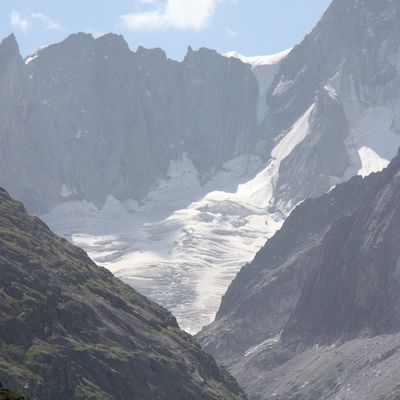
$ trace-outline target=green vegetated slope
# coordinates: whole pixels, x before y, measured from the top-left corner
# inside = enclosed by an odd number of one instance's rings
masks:
[[[194,339],[180,330],[174,317],[167,311],[139,294],[115,278],[106,269],[96,266],[88,257],[85,252],[53,234],[40,219],[28,215],[22,205],[12,199],[4,190],[0,190],[0,379],[3,383],[39,400],[118,399],[241,399],[246,398],[234,379],[223,369],[217,366],[213,359],[202,351]]]
[[[12,391],[5,388],[0,388],[0,400],[31,400],[17,393]]]

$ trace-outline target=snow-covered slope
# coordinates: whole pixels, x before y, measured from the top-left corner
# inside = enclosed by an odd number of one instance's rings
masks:
[[[277,64],[281,61],[289,54],[292,49],[287,50],[283,51],[276,54],[263,56],[244,56],[239,53],[235,51],[225,53],[224,56],[229,57],[236,58],[243,62],[243,63],[250,64],[253,68],[261,66]]]
[[[277,152],[275,143],[290,143],[290,137],[303,139],[279,164],[272,200],[273,210],[285,215],[306,198],[314,198],[328,192],[336,185],[357,174],[363,176],[379,171],[395,156],[400,144],[400,3],[389,0],[334,0],[316,28],[281,61],[279,70],[267,95],[268,112],[258,131],[259,147],[272,156]],[[283,229],[271,239],[250,264],[241,270],[224,296],[215,321],[198,335],[198,339],[217,360],[231,366],[237,377],[241,374],[255,400],[268,397],[266,390],[256,394],[250,390],[253,382],[247,380],[248,364],[243,364],[246,353],[273,338],[282,330],[295,306],[308,275],[320,241],[317,234],[310,227],[310,222],[323,232],[328,218],[323,215],[314,215],[312,208],[316,203],[309,201],[307,207],[295,209],[294,220],[288,219]],[[354,179],[356,192],[351,192],[347,203],[343,207],[343,193],[338,189],[338,198],[328,197],[329,201],[321,209],[333,215],[348,215],[363,192],[357,185],[362,179]],[[306,126],[307,133],[293,134],[294,126]],[[312,111],[305,125],[305,116],[311,106]],[[260,367],[259,360],[253,359],[253,366]],[[261,373],[255,372],[256,381]]]
[[[169,60],[160,49],[131,52],[121,36],[109,35],[95,40],[88,35],[78,34],[38,52],[36,58],[25,65],[11,36],[0,48],[0,182],[20,199],[49,213],[43,217],[53,229],[85,248],[100,263],[106,265],[119,276],[173,311],[183,327],[193,332],[211,320],[218,308],[220,298],[236,273],[277,229],[296,204],[309,197],[319,196],[357,173],[363,175],[381,169],[395,154],[400,142],[400,58],[396,3],[386,0],[378,7],[375,1],[337,0],[313,33],[305,38],[302,44],[276,56],[249,58],[231,54],[227,58],[211,50],[189,51],[182,64]],[[336,35],[340,24],[342,36]]]
[[[68,200],[86,200],[99,206],[103,205],[108,195],[123,200],[134,198],[141,201],[160,179],[166,178],[170,160],[181,158],[186,152],[196,167],[203,182],[208,180],[226,161],[249,152],[254,143],[257,115],[258,83],[250,67],[235,59],[227,58],[210,49],[189,50],[182,62],[171,61],[161,49],[146,49],[139,47],[134,53],[122,37],[111,33],[95,39],[89,34],[78,33],[71,35],[63,41],[41,49],[23,62],[15,37],[11,35],[0,43],[0,184],[32,211],[43,213]]]
[[[42,217],[54,229],[88,251],[90,256],[98,263],[107,267],[118,277],[171,310],[178,319],[181,327],[191,332],[196,332],[212,321],[219,306],[220,299],[241,265],[251,260],[255,253],[282,223],[282,215],[269,215],[264,207],[257,206],[259,197],[264,197],[265,186],[264,182],[265,172],[257,173],[262,164],[256,157],[243,156],[225,164],[224,169],[203,187],[199,183],[196,171],[188,158],[171,164],[171,178],[160,183],[159,187],[149,194],[143,205],[132,202],[121,203],[110,196],[102,210],[86,202],[66,203],[55,208],[50,214]]]
[[[259,126],[264,121],[268,114],[269,110],[266,99],[268,90],[270,89],[279,70],[281,62],[288,56],[292,49],[289,49],[273,55],[261,56],[251,56],[253,57],[244,56],[235,51],[226,53],[224,55],[229,58],[237,59],[246,64],[250,65],[257,79],[259,88],[259,94],[257,106],[257,121]]]
[[[225,297],[223,306],[231,325],[223,324],[219,338],[214,338],[215,351],[221,354],[221,349],[234,353],[241,344],[243,353],[233,361],[232,370],[252,400],[279,399],[315,399],[334,400],[398,399],[400,395],[398,380],[400,362],[399,341],[400,323],[399,291],[400,189],[400,155],[382,172],[362,179],[354,178],[320,198],[306,201],[296,209],[286,221],[281,230],[257,256],[251,265],[244,269]],[[235,324],[231,315],[239,314]],[[254,334],[259,331],[256,342]]]
[[[195,333],[213,320],[223,294],[241,266],[251,261],[254,255],[280,227],[286,215],[273,210],[273,195],[280,164],[304,139],[309,131],[309,123],[314,109],[313,105],[274,147],[271,160],[265,168],[258,156],[242,156],[224,164],[223,170],[218,173],[204,186],[200,185],[197,172],[192,162],[185,155],[181,160],[171,161],[167,180],[160,183],[157,189],[149,194],[141,206],[132,202],[122,204],[110,196],[101,210],[88,203],[67,203],[59,206],[43,218],[55,231],[72,240],[75,244],[85,248],[96,262],[109,268],[114,274],[140,291],[171,310],[177,318],[182,328]]]
[[[102,209],[85,202],[62,204],[43,217],[54,230],[85,249],[96,262],[106,266],[119,277],[172,311],[183,328],[194,333],[213,320],[222,296],[242,265],[250,261],[266,240],[274,234],[294,207],[307,196],[321,193],[356,174],[364,175],[381,170],[395,154],[400,141],[400,136],[395,134],[392,121],[395,115],[383,108],[360,108],[358,114],[351,111],[352,97],[347,95],[347,89],[335,88],[332,81],[297,120],[273,139],[269,156],[243,155],[225,163],[220,171],[204,184],[199,179],[199,173],[186,153],[181,159],[170,161],[167,179],[161,180],[155,189],[149,193],[140,205],[132,200],[121,202],[110,196]],[[320,181],[323,170],[309,162],[315,154],[315,142],[324,143],[330,135],[334,135],[334,145],[328,144],[324,150],[334,158],[334,169],[326,172],[326,177]],[[260,87],[267,92],[276,74],[268,71],[267,83],[258,77]],[[341,174],[335,172],[339,165],[342,150],[347,160]],[[267,119],[269,111],[260,95],[259,106]],[[337,108],[346,109],[348,124],[341,122],[346,114],[337,112]],[[337,134],[344,125],[347,131]],[[314,172],[319,178],[309,178]]]

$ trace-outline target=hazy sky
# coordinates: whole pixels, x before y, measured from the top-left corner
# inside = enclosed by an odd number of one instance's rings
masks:
[[[0,34],[2,38],[14,31],[16,35],[23,55],[27,55],[40,46],[61,40],[69,34],[79,31],[91,32],[96,36],[110,32],[122,33],[134,51],[139,44],[148,47],[162,47],[171,58],[181,59],[190,45],[194,48],[205,46],[216,49],[221,52],[236,50],[245,55],[272,54],[294,46],[312,29],[328,6],[331,0],[34,0],[0,0]]]

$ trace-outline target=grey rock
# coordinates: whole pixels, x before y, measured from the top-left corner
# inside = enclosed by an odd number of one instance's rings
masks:
[[[281,334],[259,343],[244,353],[230,369],[253,399],[371,399],[397,399],[400,393],[397,376],[400,366],[399,339],[400,323],[399,312],[400,308],[398,268],[399,252],[398,244],[399,228],[399,186],[400,156],[398,156],[385,171],[360,181],[365,193],[354,212],[339,218],[322,237],[320,244],[314,250],[314,257],[311,261],[311,271],[302,288],[300,298]],[[352,197],[355,186],[353,180],[332,191],[333,195],[338,189]],[[324,196],[316,207],[328,206],[328,196]]]
[[[359,154],[352,154],[352,148],[366,133],[362,131],[369,125],[370,133],[388,132],[400,134],[398,105],[400,82],[400,34],[398,20],[400,12],[398,4],[389,0],[381,2],[347,0],[334,1],[314,30],[284,59],[267,95],[268,113],[257,134],[263,138],[265,145],[264,151],[267,155],[276,142],[312,105],[316,104],[307,138],[299,145],[280,167],[278,182],[276,186],[275,205],[285,213],[305,198],[319,196],[331,188],[334,184],[347,180],[356,173],[360,165]],[[382,144],[369,144],[380,155],[389,160],[396,155],[397,148],[388,149]],[[369,121],[360,127],[360,122],[374,110],[378,110],[374,122]],[[391,120],[384,124],[382,115],[386,113]]]
[[[314,268],[319,256],[319,248],[324,237],[334,222],[341,217],[352,213],[364,201],[370,190],[377,190],[379,182],[375,174],[365,178],[355,177],[347,183],[340,185],[329,193],[319,198],[307,200],[293,211],[282,227],[257,254],[251,263],[243,267],[224,295],[215,321],[204,329],[197,335],[204,348],[225,365],[232,365],[244,355],[246,351],[264,341],[279,334],[284,328],[295,309],[304,286]],[[365,185],[365,179],[369,184]]]
[[[367,179],[363,184],[368,187],[368,195],[352,214],[342,217],[333,225],[325,236],[320,247],[318,261],[310,279],[305,286],[296,308],[283,332],[283,341],[286,345],[300,343],[304,345],[332,343],[342,340],[347,340],[362,335],[374,336],[400,330],[400,312],[399,250],[398,245],[399,235],[398,222],[400,218],[399,207],[400,188],[399,183],[400,157],[396,157],[388,168],[378,175],[379,187],[370,186]]]
[[[256,400],[272,399],[285,400],[353,400],[357,399],[368,400],[395,400],[399,398],[400,392],[398,377],[400,367],[399,334],[387,334],[374,337],[358,338],[333,345],[323,345],[316,347],[310,347],[301,352],[295,353],[283,348],[279,342],[273,343],[265,343],[256,351],[241,360],[231,372],[240,376],[240,383],[245,390],[251,394],[250,398]]]
[[[361,138],[374,131],[374,144],[370,143],[379,155],[391,158],[397,153],[396,140],[391,147],[389,137],[396,138],[400,131],[398,102],[400,65],[399,2],[381,1],[334,1],[316,28],[283,61],[267,97],[269,112],[257,135],[264,135],[264,151],[268,154],[280,137],[313,105],[307,136],[281,164],[275,190],[274,207],[284,213],[307,197],[311,197],[293,211],[279,232],[268,242],[251,263],[243,267],[224,296],[215,321],[197,335],[203,347],[231,369],[253,399],[275,398],[275,385],[279,390],[276,398],[295,399],[372,398],[372,392],[361,392],[362,380],[352,392],[352,398],[328,388],[330,378],[335,379],[335,374],[320,365],[327,360],[316,348],[312,351],[308,346],[326,346],[327,357],[335,358],[329,347],[338,341],[356,349],[359,337],[387,334],[398,330],[396,261],[398,254],[390,238],[396,238],[396,202],[397,182],[390,172],[353,179],[317,199],[335,184],[345,181],[361,167],[361,160],[353,156]],[[377,390],[382,399],[395,398],[396,388],[393,382]],[[308,381],[310,392],[302,387],[307,380],[307,361],[320,382]],[[356,382],[356,366],[343,372]],[[395,374],[396,362],[387,370],[387,374]],[[388,171],[396,170],[398,161],[394,161]],[[388,191],[392,194],[391,201],[383,192]],[[359,365],[367,361],[360,356]]]
[[[388,0],[383,2],[347,0],[334,1],[314,30],[283,59],[267,96],[268,115],[257,131],[258,140],[263,135],[265,155],[269,152],[280,138],[313,106],[306,138],[281,162],[275,187],[272,208],[287,215],[295,205],[307,198],[320,196],[339,182],[348,180],[361,166],[361,162],[353,152],[352,145],[356,149],[363,136],[373,133],[375,143],[368,144],[381,156],[390,159],[397,153],[397,147],[385,144],[390,143],[389,136],[396,138],[400,131],[398,123],[400,112],[398,108],[400,82],[399,78],[400,60],[399,4]],[[292,218],[255,258],[253,262],[243,268],[231,285],[223,299],[216,320],[199,335],[200,340],[219,360],[229,364],[250,347],[277,334],[284,327],[296,304],[312,263],[313,251],[324,234],[337,219],[353,210],[363,198],[363,189],[351,201],[341,204],[340,200],[327,196],[333,203],[337,202],[339,208],[326,207],[324,217],[322,210],[312,210],[314,203],[302,206],[292,214]],[[295,232],[302,232],[301,240],[288,237],[288,228],[296,222]],[[274,243],[281,238],[280,249],[274,250]],[[318,218],[322,221],[312,225]]]
[[[189,51],[183,62],[179,63],[168,59],[161,49],[148,50],[141,48],[133,53],[121,36],[109,34],[94,40],[91,35],[80,33],[72,35],[60,43],[44,48],[23,63],[14,37],[6,39],[0,46],[1,59],[0,78],[4,83],[0,88],[0,99],[8,105],[2,109],[1,154],[0,182],[31,209],[40,212],[47,210],[66,200],[84,199],[101,207],[109,194],[121,200],[134,198],[140,201],[159,180],[166,177],[170,161],[178,159],[187,154],[196,167],[202,180],[206,181],[224,162],[249,151],[255,132],[257,114],[258,85],[250,67],[236,60],[224,57],[210,50]]]

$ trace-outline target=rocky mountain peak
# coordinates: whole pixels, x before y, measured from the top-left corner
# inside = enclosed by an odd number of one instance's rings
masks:
[[[103,44],[107,46],[119,47],[124,48],[124,49],[129,48],[128,44],[122,35],[113,33],[108,33],[106,34],[101,36],[95,39],[95,41],[99,44]]]
[[[164,50],[160,48],[149,49],[142,46],[138,46],[137,51],[134,53],[139,61],[146,62],[146,67],[156,69],[161,65],[158,64],[164,65],[168,59],[166,54]]]
[[[20,73],[23,62],[22,58],[20,54],[19,47],[14,34],[13,33],[0,42],[0,79],[6,75],[11,75]],[[11,82],[9,82],[8,86],[12,86]],[[8,79],[8,77],[5,78]]]
[[[399,19],[400,3],[396,1],[372,1],[338,0],[333,2],[314,30],[281,61],[280,67],[266,95],[268,112],[257,133],[266,154],[275,154],[282,138],[305,134],[290,154],[280,161],[276,178],[273,183],[273,206],[287,216],[295,205],[307,198],[316,198],[355,175],[365,176],[383,169],[395,156],[400,145],[399,93],[400,83],[400,31]],[[283,227],[266,245],[249,265],[242,269],[223,298],[216,321],[200,333],[201,340],[216,357],[227,363],[235,362],[234,358],[243,356],[246,351],[278,334],[284,327],[295,308],[307,277],[320,254],[316,248],[333,223],[342,218],[353,214],[368,194],[368,188],[360,184],[361,178],[351,181],[360,192],[353,191],[346,201],[339,194],[343,188],[329,194],[329,201],[340,206],[331,209],[326,201],[317,218],[309,207],[310,200],[294,211]],[[289,229],[293,229],[300,236],[294,242]],[[365,182],[375,186],[377,178],[372,176]],[[315,222],[319,218],[325,223]]]
[[[282,119],[294,122],[314,100],[316,93],[330,81],[340,91],[342,105],[347,108],[345,89],[340,88],[341,80],[348,90],[353,88],[368,105],[382,102],[383,94],[378,96],[377,90],[384,92],[392,97],[390,86],[398,85],[399,69],[400,28],[398,22],[400,15],[400,6],[398,2],[387,0],[381,1],[338,0],[333,2],[315,28],[282,62],[280,70],[275,78],[275,82],[268,94],[268,103],[273,112],[270,117],[273,119],[272,126],[281,128]],[[346,75],[346,82],[342,81]]]
[[[2,40],[0,44],[0,53],[1,59],[2,61],[10,59],[20,54],[19,51],[19,47],[15,36],[12,32],[12,34]]]
[[[131,51],[121,35],[110,34],[94,39],[91,34],[77,33],[67,37],[64,41],[42,48],[18,65],[18,79],[11,79],[12,70],[4,82],[5,90],[0,94],[4,99],[7,93],[18,87],[28,112],[26,121],[13,121],[13,126],[20,125],[15,134],[8,133],[16,140],[29,128],[29,137],[35,137],[34,168],[28,166],[28,157],[21,157],[19,168],[23,176],[31,176],[25,181],[11,177],[13,173],[5,174],[0,180],[16,196],[37,211],[52,207],[66,200],[85,199],[101,207],[109,195],[122,200],[131,199],[141,200],[161,179],[166,178],[170,161],[188,155],[204,180],[221,168],[222,164],[247,150],[256,123],[257,81],[246,66],[230,71],[225,57],[211,50],[196,52],[196,68],[192,68],[186,63],[169,60],[161,49],[146,49],[139,47],[136,53]],[[16,53],[15,38],[10,37],[2,45],[3,52],[12,47]],[[14,103],[7,99],[8,108],[15,108],[22,100],[13,95]],[[51,169],[51,177],[33,171],[46,170],[53,163],[58,164]],[[5,65],[12,60],[7,52],[1,59],[0,64]],[[5,118],[12,119],[16,114],[4,111]],[[9,165],[6,154],[0,162]],[[30,79],[20,79],[20,74]],[[245,149],[242,143],[249,143]],[[16,151],[21,152],[22,145]]]

